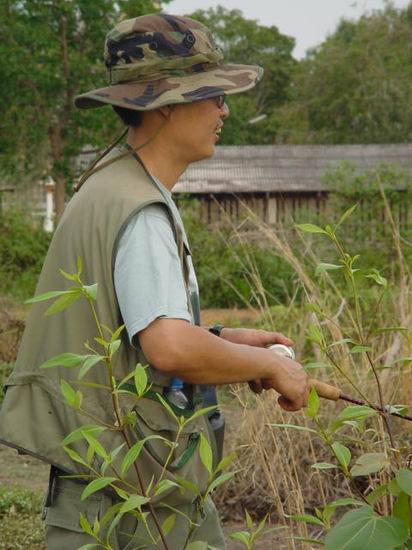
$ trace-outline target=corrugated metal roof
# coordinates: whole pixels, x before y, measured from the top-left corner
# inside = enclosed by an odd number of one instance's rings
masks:
[[[384,144],[382,145],[296,145],[254,146],[218,146],[214,157],[190,165],[174,188],[175,193],[236,193],[265,192],[298,192],[321,191],[329,188],[322,182],[322,177],[326,171],[338,166],[343,160],[355,165],[359,171],[370,169],[381,163],[393,164],[412,176],[412,144]]]

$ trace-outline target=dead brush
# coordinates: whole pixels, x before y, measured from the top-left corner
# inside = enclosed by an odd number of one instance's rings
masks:
[[[316,273],[315,267],[330,258],[328,250],[326,257],[311,235],[296,234],[292,248],[290,238],[282,228],[274,228],[263,222],[247,206],[242,205],[258,236],[258,246],[263,242],[269,253],[280,257],[292,267],[296,276],[295,291],[288,306],[271,309],[253,256],[250,235],[232,224],[232,238],[243,245],[243,253],[238,259],[250,287],[252,299],[246,306],[260,311],[262,327],[280,331],[295,339],[298,360],[307,367],[311,377],[322,379],[366,398],[370,402],[382,397],[385,403],[412,403],[411,364],[411,339],[406,331],[383,330],[373,341],[373,352],[381,393],[370,371],[367,354],[353,354],[344,336],[357,328],[358,319],[353,311],[353,299],[344,292],[328,270]],[[220,491],[220,502],[254,510],[258,515],[270,511],[276,514],[276,521],[287,524],[287,515],[303,515],[309,510],[325,506],[327,502],[340,497],[368,492],[368,486],[357,487],[349,484],[336,470],[321,471],[311,467],[316,463],[330,462],[330,451],[309,431],[312,424],[303,413],[288,414],[280,409],[272,392],[256,397],[252,396],[247,388],[237,386],[232,388],[233,402],[226,406],[228,421],[227,451],[236,450],[238,454],[238,467],[241,471],[233,482]],[[378,298],[378,306],[368,313],[364,329],[367,336],[377,327],[410,327],[412,319],[412,286],[408,264],[403,255],[399,231],[386,200],[385,209],[392,236],[398,268],[388,291]],[[370,449],[389,452],[385,442],[385,426],[381,419],[378,431],[366,430],[364,437],[348,437],[346,443],[354,456]],[[393,439],[402,442],[402,449],[410,446],[412,440],[408,423],[392,418],[389,426]],[[343,408],[340,403],[322,403],[320,413],[326,424],[334,420]],[[330,345],[325,358],[319,351],[319,347],[305,337],[319,328]],[[315,526],[298,523],[295,532],[296,537],[316,536],[321,531]],[[290,539],[290,548],[301,548],[300,543]],[[381,504],[384,514],[391,505],[389,501]],[[301,428],[285,429],[280,427],[292,424]],[[322,316],[316,307],[322,303]],[[385,471],[380,474],[385,482]]]

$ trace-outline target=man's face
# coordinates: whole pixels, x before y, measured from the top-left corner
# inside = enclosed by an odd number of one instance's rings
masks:
[[[173,134],[174,142],[183,158],[189,163],[211,157],[214,153],[216,143],[219,141],[219,137],[224,123],[224,119],[229,115],[229,110],[225,102],[220,107],[218,98],[201,100],[186,104],[177,104],[172,107],[173,111],[170,121],[170,130]]]

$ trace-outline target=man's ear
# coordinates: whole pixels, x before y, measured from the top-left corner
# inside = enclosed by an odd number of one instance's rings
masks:
[[[169,118],[172,112],[173,105],[167,105],[166,106],[160,107],[158,109],[159,113],[166,119]]]

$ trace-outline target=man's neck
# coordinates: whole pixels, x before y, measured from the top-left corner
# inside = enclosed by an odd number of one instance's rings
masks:
[[[160,135],[151,141],[150,140],[152,136],[148,135],[144,132],[137,132],[130,129],[128,136],[128,145],[137,151],[137,153],[150,174],[158,179],[165,187],[171,191],[181,175],[186,170],[188,163],[182,159],[177,150]],[[149,141],[142,149],[138,149],[141,145]]]

